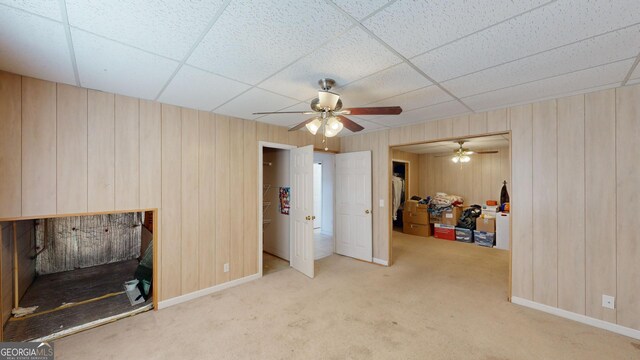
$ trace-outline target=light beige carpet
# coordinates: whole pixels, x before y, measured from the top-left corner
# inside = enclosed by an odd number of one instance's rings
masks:
[[[415,237],[399,234],[395,242],[394,255],[397,264],[387,268],[335,255],[316,262],[316,278],[312,280],[292,269],[277,272],[251,283],[156,312],[149,312],[60,340],[55,343],[56,359],[336,359],[640,359],[640,342],[629,338],[511,304],[506,301],[508,260],[506,252],[467,244]]]

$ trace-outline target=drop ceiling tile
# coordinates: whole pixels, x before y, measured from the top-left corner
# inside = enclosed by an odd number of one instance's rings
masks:
[[[531,9],[544,3],[549,0],[524,0],[520,1],[502,0],[485,0],[469,1],[463,0],[429,1],[400,0],[384,9],[362,23],[383,40],[406,57],[412,57],[467,35]]]
[[[462,100],[476,111],[481,111],[505,106],[532,102],[540,100],[559,97],[589,91],[587,90],[603,87],[614,87],[619,85],[629,70],[634,60],[632,59],[617,62],[538,81],[464,98]]]
[[[580,0],[559,1],[514,18],[510,20],[412,59],[411,61],[436,80],[440,82],[528,56],[547,50],[638,23],[640,10],[640,1],[630,0],[621,1],[595,0],[586,5]]]
[[[470,112],[469,110],[458,101],[454,100],[443,103],[403,112],[403,113],[397,116],[378,116],[369,120],[386,126],[393,127],[416,123],[419,122],[439,119],[452,117]]]
[[[359,117],[352,116],[348,116],[348,118],[357,123],[365,128],[365,129],[358,133],[366,132],[388,128],[388,126],[381,123],[370,121],[367,120]],[[350,134],[351,132],[347,129],[344,134]]]
[[[181,1],[115,1],[93,0],[66,0],[69,22],[72,26],[158,54],[178,60],[182,60],[217,12],[222,0],[210,1],[198,0],[189,2]]]
[[[444,82],[442,85],[458,97],[465,97],[489,91],[512,86],[559,75],[625,59],[635,57],[640,49],[640,25],[638,25],[596,37],[519,60]]]
[[[392,0],[333,0],[333,2],[343,9],[353,17],[360,20],[369,15],[383,6]]]
[[[94,89],[98,89],[119,94],[147,99],[154,99],[179,64],[174,61],[158,56],[93,35],[77,29],[72,29],[72,35],[80,79],[82,86]]]
[[[359,106],[377,101],[425,87],[433,84],[405,63],[401,63],[390,68],[351,83],[345,87],[336,90],[341,96],[344,107],[350,107]]]
[[[298,124],[303,121],[312,117],[315,115],[295,114],[274,114],[270,115],[263,116],[257,119],[256,120],[274,125],[290,127]],[[308,102],[302,102],[292,106],[276,110],[279,111],[309,111],[311,110]],[[259,110],[262,111],[272,111],[270,110]]]
[[[52,81],[75,84],[75,79],[68,45],[63,25],[57,22],[0,5],[0,64],[0,69],[15,73]]]
[[[235,79],[252,84],[256,84],[345,30],[353,24],[340,11],[320,0],[283,0],[279,1],[259,0],[231,2],[224,12],[188,60],[189,64]],[[331,24],[327,25],[322,19],[331,19]]]
[[[404,112],[423,107],[429,106],[454,100],[452,97],[435,85],[431,85],[426,87],[403,94],[395,96],[376,102],[367,104],[367,106],[401,106]]]
[[[247,92],[219,107],[213,112],[245,119],[254,119],[261,116],[251,114],[255,112],[277,111],[298,103],[294,100],[259,88],[253,88]]]
[[[327,77],[335,80],[338,87],[344,86],[349,83],[399,63],[400,59],[359,28],[354,28],[345,34],[300,60],[262,83],[260,87],[301,100],[315,97],[319,87],[317,83],[319,79]]]
[[[60,8],[60,4],[59,0],[0,0],[0,4],[4,4],[10,6],[14,8],[20,9],[39,15],[53,19],[59,21],[62,19]],[[4,12],[4,8],[1,10]]]
[[[209,111],[219,106],[242,92],[247,90],[250,86],[231,80],[197,69],[185,64],[176,75],[162,94],[159,99],[163,102],[191,108]]]

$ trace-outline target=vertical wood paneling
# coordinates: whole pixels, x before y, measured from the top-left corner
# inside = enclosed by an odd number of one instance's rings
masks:
[[[492,133],[505,131],[509,130],[508,123],[507,109],[500,109],[487,112],[487,133]]]
[[[467,136],[470,132],[469,117],[470,116],[466,115],[464,116],[457,117],[453,119],[452,120],[452,136],[456,137],[457,136]]]
[[[483,134],[487,133],[487,112],[479,113],[469,115],[469,131],[470,135],[474,135]]]
[[[115,209],[115,117],[114,113],[115,105],[115,98],[113,94],[92,90],[88,90],[88,194],[88,211],[107,211]]]
[[[585,161],[584,152],[585,148],[584,105],[584,95],[578,95],[558,100],[558,216],[558,307],[570,311],[581,314],[585,314],[585,176]]]
[[[230,143],[229,139],[230,133],[230,122],[228,117],[217,115],[215,117],[216,121],[215,180],[216,204],[216,246],[215,250],[216,258],[216,268],[215,272],[217,284],[229,281],[229,272],[224,272],[224,264],[230,262],[230,239],[231,235],[230,220],[230,214],[231,210],[229,188],[230,190]]]
[[[269,125],[265,123],[260,122],[256,122],[256,134],[258,141],[269,141]]]
[[[216,128],[215,123],[214,116],[207,112],[201,111],[198,114],[199,126],[199,160],[198,213],[199,219],[198,234],[198,264],[199,286],[201,289],[215,285],[215,274],[216,268],[215,263],[216,259],[215,254],[216,207],[215,186],[215,132]]]
[[[88,204],[88,182],[87,178],[88,170],[87,165],[88,147],[87,90],[82,88],[63,84],[57,84],[57,125],[57,150],[56,162],[57,174],[57,214],[86,212]]]
[[[638,231],[638,214],[640,214],[640,151],[640,86],[617,88],[616,156],[617,182],[617,282],[617,321],[620,325],[640,330],[640,231]]]
[[[615,235],[616,213],[616,153],[615,143],[616,139],[615,116],[615,90],[607,90],[585,95],[585,139],[586,233],[586,262],[588,266],[586,270],[586,315],[611,322],[616,322],[616,310],[602,308],[602,294],[616,296],[616,242]]]
[[[135,209],[139,208],[139,158],[139,103],[138,99],[119,95],[115,95],[115,206],[117,210]]]
[[[161,207],[161,144],[162,139],[161,112],[161,107],[160,103],[147,100],[140,100],[140,135],[140,208],[157,208]]]
[[[532,119],[533,131],[533,245],[534,301],[556,307],[557,303],[558,259],[557,255],[558,241],[557,227],[558,223],[557,183],[558,179],[557,168],[557,133],[556,100],[551,100],[533,104],[533,114]]]
[[[198,213],[199,205],[198,187],[199,179],[199,132],[198,111],[190,109],[182,108],[181,113],[182,121],[181,152],[182,156],[181,161],[181,223],[181,293],[186,294],[198,290],[199,286],[199,276],[194,276],[200,268],[198,262],[199,258],[198,253],[199,233],[198,229],[199,217]]]
[[[56,208],[56,83],[23,77],[22,82],[22,216],[56,214]]]
[[[532,109],[531,105],[516,106],[509,109],[512,132],[512,157],[517,160],[512,162],[512,174],[513,178],[511,211],[512,211],[512,250],[512,295],[526,299],[533,300],[533,270],[532,247],[532,233],[533,229],[532,218],[532,150],[533,146],[532,129]]]
[[[386,181],[380,181],[377,195],[377,199],[373,201],[374,205],[382,199],[385,207],[383,208],[378,207],[379,219],[380,223],[379,228],[379,235],[373,245],[374,250],[374,254],[377,259],[386,260],[391,264],[393,259],[390,258],[390,250],[391,242],[389,238],[390,205],[390,178],[389,169],[390,165],[389,158],[389,138],[390,134],[389,130],[385,130],[379,133],[378,140],[380,179],[386,179]]]
[[[438,133],[438,122],[436,121],[429,121],[424,124],[425,130],[424,129],[425,137],[425,141],[430,141],[438,138],[439,134]]]
[[[162,202],[161,221],[162,245],[161,257],[162,299],[166,300],[181,294],[181,221],[182,217],[181,210],[181,168],[182,152],[181,133],[182,129],[180,107],[162,104],[162,177],[161,181],[162,187]]]
[[[401,128],[397,127],[395,127],[388,130],[387,129],[388,132],[389,146],[393,146],[402,144],[401,139],[402,133]],[[358,136],[354,136],[355,139]]]
[[[438,139],[444,139],[453,137],[453,120],[454,119],[451,118],[447,119],[437,120],[437,127]]]
[[[229,188],[230,214],[230,220],[231,232],[229,254],[230,252],[230,280],[234,280],[242,277],[244,273],[244,265],[243,261],[244,249],[244,229],[245,229],[244,216],[244,125],[242,120],[233,118],[229,124],[229,137],[235,140],[230,143],[229,156],[229,171],[230,179]]]
[[[244,251],[243,259],[244,271],[244,277],[258,273],[258,211],[259,207],[258,200],[257,180],[258,176],[258,150],[256,136],[256,123],[252,121],[243,121],[244,142],[243,163],[243,171],[244,179],[243,183],[244,205],[243,217]]]
[[[21,204],[22,200],[21,193],[21,160],[22,156],[21,149],[21,114],[21,76],[0,71],[0,173],[2,177],[2,181],[0,181],[0,217],[16,217],[21,215]]]

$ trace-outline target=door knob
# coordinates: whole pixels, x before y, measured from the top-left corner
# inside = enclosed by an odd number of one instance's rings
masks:
[[[315,220],[317,218],[314,216],[312,216],[312,220]]]
[[[368,210],[365,210],[365,213],[368,214],[370,213],[370,210],[366,209]]]
[[[311,220],[311,216],[306,216],[305,220],[306,219],[307,220]]]

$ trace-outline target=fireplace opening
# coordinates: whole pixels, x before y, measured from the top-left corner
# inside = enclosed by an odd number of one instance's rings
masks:
[[[122,318],[141,313],[154,308],[154,226],[155,210],[117,213],[84,215],[10,221],[2,221],[0,268],[1,272],[1,289],[2,341],[44,341],[58,338]]]

